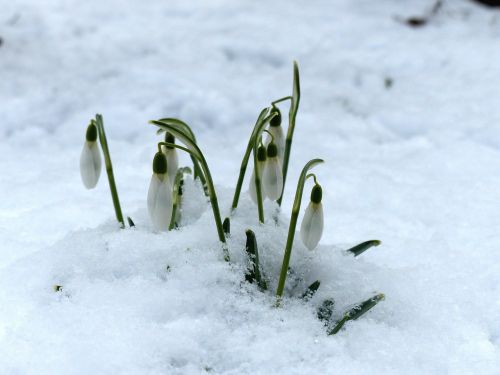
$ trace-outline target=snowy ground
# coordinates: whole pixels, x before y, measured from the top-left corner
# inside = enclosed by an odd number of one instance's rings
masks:
[[[124,1],[3,0],[0,4],[0,152],[0,323],[0,374],[16,374],[498,374],[500,370],[500,281],[498,215],[500,148],[500,107],[498,103],[500,14],[465,1],[447,1],[442,12],[426,27],[413,30],[394,19],[422,14],[433,2],[388,0],[284,1]],[[167,234],[153,234],[145,208],[156,136],[147,120],[166,116],[179,117],[193,126],[217,184],[222,212],[227,214],[245,144],[257,115],[270,101],[290,93],[293,59],[300,63],[302,94],[281,226],[257,226],[256,211],[245,193],[233,222],[232,264],[223,262],[210,210],[193,184],[188,184],[186,216],[189,226]],[[244,229],[256,230],[264,264],[274,289],[281,261],[294,186],[303,163],[314,157],[323,157],[327,164],[315,168],[324,190],[325,233],[319,248],[310,254],[297,240],[291,262],[305,283],[320,279],[323,286],[308,305],[289,297],[280,310],[272,307],[274,299],[243,282]],[[105,175],[94,192],[85,190],[80,181],[78,161],[88,120],[97,112],[103,113],[123,209],[137,223],[137,230],[117,230]],[[387,300],[334,337],[328,337],[314,310],[326,297],[334,297],[339,309],[382,291]],[[341,250],[373,237],[384,242],[357,259],[343,255]],[[65,286],[62,294],[51,291],[54,283]],[[383,84],[389,77],[393,83],[389,89]]]

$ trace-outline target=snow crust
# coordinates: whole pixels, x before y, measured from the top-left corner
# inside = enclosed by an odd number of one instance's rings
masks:
[[[499,374],[500,362],[500,280],[498,215],[500,148],[500,108],[498,104],[500,15],[467,1],[446,2],[442,12],[425,27],[412,30],[394,18],[421,14],[432,2],[414,1],[226,1],[41,1],[17,0],[0,3],[0,152],[0,374]],[[232,221],[231,264],[223,262],[210,207],[194,182],[186,181],[184,228],[165,234],[155,233],[147,215],[146,198],[157,137],[148,120],[167,116],[180,118],[192,125],[211,168],[223,215],[227,215],[247,139],[259,112],[271,101],[291,93],[292,60],[300,62],[302,96],[282,211],[277,228],[269,216],[276,207],[266,203],[267,224],[259,227],[255,207],[246,192]],[[273,293],[264,294],[244,281],[246,228],[254,229],[271,291],[276,289],[295,185],[303,164],[316,156],[327,162],[314,169],[324,190],[325,230],[320,246],[311,253],[301,245],[297,232],[291,265],[297,276],[289,279],[283,308],[275,309]],[[94,191],[87,191],[80,182],[78,162],[88,120],[97,112],[103,115],[123,209],[138,225],[134,230],[118,230],[105,175]],[[334,297],[337,313],[379,291],[387,299],[333,337],[328,337],[314,310],[325,298]],[[375,237],[384,243],[355,259],[342,250]],[[318,278],[323,284],[308,304],[293,297]],[[307,204],[309,186],[305,190],[301,216]],[[180,155],[180,165],[190,165],[187,156]],[[64,286],[55,294],[53,285]]]

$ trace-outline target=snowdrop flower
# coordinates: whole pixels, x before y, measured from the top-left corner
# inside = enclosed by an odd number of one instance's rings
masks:
[[[156,152],[153,162],[153,175],[152,175],[147,198],[148,210],[152,223],[156,230],[163,231],[168,231],[172,213],[172,187],[170,183],[167,171],[167,160],[165,155],[161,152]]]
[[[257,150],[257,154],[258,166],[260,171],[263,171],[267,157],[266,152],[266,148],[262,145],[260,146],[259,146]],[[249,193],[254,203],[257,204],[257,195],[256,191],[255,174],[255,167],[252,172],[252,175],[249,182]]]
[[[322,187],[316,183],[311,192],[311,200],[306,210],[302,221],[300,233],[303,244],[310,250],[313,250],[317,245],[321,238],[323,230],[323,209],[321,201],[322,199]]]
[[[92,189],[96,186],[100,176],[101,168],[101,157],[97,143],[97,126],[92,122],[88,127],[86,133],[86,140],[80,158],[80,170],[82,182],[87,189]]]
[[[168,172],[169,181],[174,182],[178,167],[178,157],[177,148],[170,146],[162,146],[162,150],[165,155],[167,160]],[[175,137],[168,131],[165,136],[165,142],[175,144]]]
[[[272,200],[277,200],[280,198],[283,188],[283,179],[282,168],[281,163],[278,157],[278,149],[275,143],[272,140],[267,147],[267,160],[265,164],[263,173],[262,180],[263,189],[267,197]]]
[[[278,157],[281,163],[283,163],[284,152],[285,148],[285,139],[283,129],[281,125],[282,118],[280,110],[276,107],[273,107],[272,111],[278,114],[270,120],[270,125],[268,131],[273,135],[268,135],[266,139],[266,145],[269,145],[274,137],[274,142],[276,143],[278,150]]]

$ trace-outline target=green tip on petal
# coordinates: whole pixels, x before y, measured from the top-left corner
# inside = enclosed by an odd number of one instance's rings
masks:
[[[266,150],[265,146],[262,145],[258,147],[257,152],[257,160],[260,162],[265,162],[267,158],[266,151]]]
[[[167,171],[167,161],[166,157],[163,153],[159,152],[157,152],[154,157],[153,164],[153,172],[157,174],[165,174]]]
[[[271,158],[273,157],[277,157],[278,153],[278,149],[275,143],[273,142],[271,142],[267,147],[267,157]]]
[[[97,128],[95,124],[91,122],[87,128],[86,135],[86,141],[91,142],[95,142],[97,139],[98,134],[97,133]]]
[[[170,132],[166,132],[165,137],[165,142],[174,144],[175,142],[175,137]],[[165,146],[169,149],[173,149],[175,147],[171,146]]]
[[[280,110],[276,107],[273,107],[272,111],[271,109],[271,113],[276,113],[276,114],[270,121],[270,126],[272,127],[276,127],[281,126],[282,117],[281,114]]]
[[[317,204],[321,203],[322,197],[322,189],[321,185],[317,184],[312,188],[311,194],[311,198],[310,198],[312,202]]]

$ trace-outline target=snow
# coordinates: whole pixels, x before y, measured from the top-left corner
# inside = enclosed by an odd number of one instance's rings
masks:
[[[447,1],[441,13],[426,26],[413,30],[394,19],[423,14],[432,1],[231,1],[48,1],[14,0],[0,3],[0,50],[0,172],[0,374],[333,374],[499,374],[500,364],[500,269],[498,261],[498,198],[500,150],[500,108],[498,104],[500,15],[465,0]],[[231,223],[230,264],[224,263],[210,208],[196,184],[187,181],[183,229],[165,234],[154,233],[145,204],[157,136],[148,120],[167,116],[180,118],[192,125],[215,179],[222,214],[227,216],[245,145],[259,111],[271,101],[291,93],[292,60],[299,61],[302,93],[282,214],[277,228],[271,220],[259,227],[256,209],[245,192]],[[325,231],[319,247],[310,253],[296,236],[291,265],[299,278],[287,280],[287,295],[282,308],[275,308],[273,292],[265,294],[244,281],[246,228],[254,229],[271,292],[276,289],[296,182],[303,164],[317,156],[327,161],[314,169],[324,190]],[[136,229],[118,230],[105,175],[91,192],[81,185],[78,163],[88,121],[96,113],[103,113],[122,208],[137,224]],[[327,336],[314,311],[325,298],[335,298],[336,313],[380,291],[387,299],[335,336]],[[342,250],[368,239],[380,239],[383,243],[355,259]],[[295,297],[317,278],[323,284],[308,304]],[[301,208],[302,217],[311,186],[308,182]],[[268,201],[264,209],[268,216],[275,209]],[[389,89],[383,83],[388,77],[394,82]],[[55,284],[64,286],[61,292],[52,291]],[[190,165],[183,154],[179,165]]]

